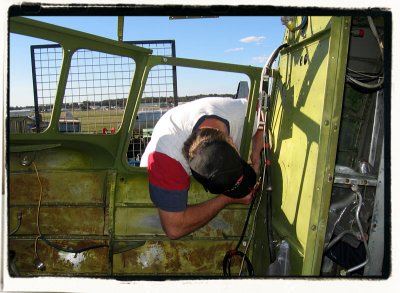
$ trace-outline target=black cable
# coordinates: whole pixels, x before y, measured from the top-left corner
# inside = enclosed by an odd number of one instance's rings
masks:
[[[300,30],[298,29],[303,29],[305,25],[306,25],[308,21],[308,17],[307,16],[303,16],[301,22],[297,27],[290,29],[289,30],[290,32],[294,32]]]
[[[242,230],[241,236],[234,250],[231,250],[227,251],[223,260],[223,273],[225,277],[231,277],[231,261],[232,257],[237,256],[243,257],[246,263],[249,276],[254,276],[254,270],[250,260],[249,259],[244,253],[238,250],[244,238],[247,228],[251,213],[251,212],[253,208],[255,199],[253,199],[249,208],[246,219],[245,223]]]
[[[20,212],[18,212],[17,215],[18,224],[16,228],[11,232],[10,231],[9,236],[11,236],[17,232],[21,226],[22,222],[22,213]]]
[[[54,248],[58,250],[63,251],[69,253],[81,253],[88,250],[106,247],[107,247],[108,249],[109,245],[105,244],[102,244],[90,246],[78,249],[71,249],[65,248],[61,246],[51,242],[50,241],[46,239],[44,235],[40,235],[39,239],[42,239],[45,243]]]
[[[270,99],[267,99],[265,119],[265,132],[264,138],[265,148],[264,146],[265,152],[265,163],[264,167],[266,172],[266,180],[267,184],[266,193],[266,211],[267,233],[269,248],[269,252],[270,262],[273,262],[275,259],[275,251],[273,245],[272,222],[272,186],[271,177],[270,154],[270,145],[269,136],[267,131],[268,123],[268,119],[269,117],[268,112],[270,108]]]
[[[241,236],[235,248],[235,250],[239,250],[238,249],[243,240],[245,233],[247,229],[248,224],[250,217],[252,209],[253,208],[255,199],[253,199],[249,208],[245,223],[242,230]]]
[[[231,272],[230,268],[231,264],[231,260],[233,256],[239,256],[243,258],[244,258],[248,272],[249,276],[254,276],[254,270],[252,265],[248,257],[243,252],[236,250],[231,250],[226,253],[226,254],[223,261],[223,272],[225,277],[231,277]]]
[[[270,146],[268,132],[268,123],[270,104],[270,97],[267,97],[265,106],[264,103],[264,98],[262,101],[261,109],[265,107],[265,111],[264,142],[265,143],[264,150],[265,169],[267,178],[266,177],[267,182],[266,195],[267,196],[266,203],[266,208],[267,234],[269,245],[269,251],[270,261],[275,259],[275,252],[273,246],[272,223],[272,184],[271,177],[270,154]],[[275,60],[283,49],[290,46],[285,43],[277,47],[271,55],[264,68],[262,73],[268,76],[272,76],[272,65]],[[301,24],[296,28],[293,31],[303,28],[306,24],[308,20],[308,16],[303,16]],[[268,89],[263,83],[263,87],[262,91],[266,94],[268,93]]]
[[[265,142],[264,149],[261,153],[264,151],[265,155],[264,159],[265,163],[264,168],[266,168],[267,178],[267,223],[270,259],[275,259],[275,255],[272,244],[272,219],[271,196],[272,191],[271,176],[270,158],[269,149],[270,147],[269,142],[268,133],[265,134],[268,126],[267,119],[267,114],[269,107],[269,98],[267,101],[267,109],[265,117],[265,122],[264,131]],[[234,250],[230,250],[226,252],[223,262],[223,270],[224,276],[229,277],[231,276],[230,266],[231,264],[231,258],[236,255],[242,257],[246,262],[249,276],[254,276],[254,271],[252,265],[247,255],[238,250],[239,247],[243,240],[248,224],[250,216],[254,203],[254,198],[250,206],[240,239],[237,244]],[[276,48],[263,68],[262,76],[266,75],[270,77],[272,68],[272,64],[277,57],[281,50],[289,46],[289,45],[285,43]],[[308,16],[304,16],[301,23],[295,30],[303,28],[306,24],[308,20]],[[263,82],[263,78],[262,78],[261,82]]]

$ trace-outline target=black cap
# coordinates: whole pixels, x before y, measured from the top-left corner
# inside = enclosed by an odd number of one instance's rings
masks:
[[[193,177],[202,184],[207,191],[214,194],[222,194],[234,198],[240,198],[245,196],[251,192],[256,183],[256,174],[252,167],[245,161],[241,159],[241,157],[232,145],[225,141],[216,141],[208,144],[197,153],[189,162]]]

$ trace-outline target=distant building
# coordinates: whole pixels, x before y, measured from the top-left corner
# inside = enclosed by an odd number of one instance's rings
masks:
[[[75,118],[61,118],[59,121],[59,131],[62,132],[80,132],[81,130],[81,124],[79,120]]]
[[[32,128],[33,130],[36,126],[36,122],[34,118],[26,116],[13,116],[15,117],[10,116],[9,119],[9,125],[10,133],[32,133]]]
[[[21,110],[11,110],[9,117],[9,125],[10,133],[32,133],[37,132],[36,127],[36,121],[33,110],[27,109]],[[66,117],[59,120],[59,132],[81,132],[81,124],[79,120],[73,117],[71,113],[67,112]],[[49,122],[42,121],[40,113],[39,118],[40,128],[39,132],[43,132],[48,126]]]

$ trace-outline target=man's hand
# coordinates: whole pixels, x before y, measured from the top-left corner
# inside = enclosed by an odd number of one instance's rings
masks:
[[[256,194],[260,184],[257,182],[250,193],[243,197],[238,199],[227,197],[230,202],[228,203],[231,204],[243,204],[247,205],[251,203],[255,197]]]

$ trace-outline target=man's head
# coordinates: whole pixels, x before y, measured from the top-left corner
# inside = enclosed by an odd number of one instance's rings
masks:
[[[233,143],[230,137],[218,129],[210,128],[202,128],[193,132],[191,136],[186,141],[182,150],[185,157],[188,161],[194,178],[202,184],[206,190],[214,194],[223,194],[230,197],[237,198],[243,197],[250,193],[256,182],[256,174],[252,167],[243,160],[242,160]]]

